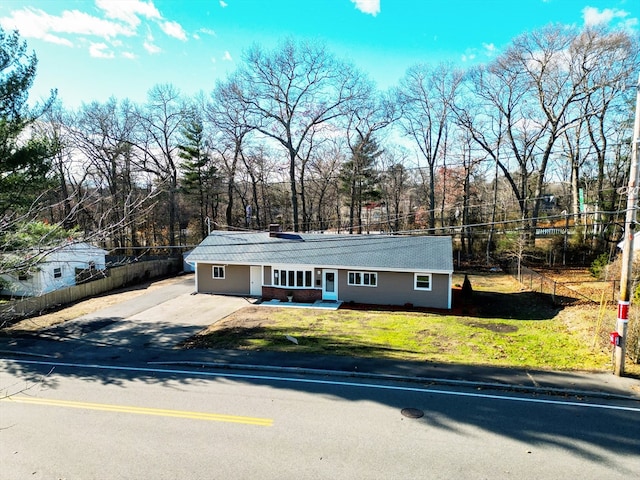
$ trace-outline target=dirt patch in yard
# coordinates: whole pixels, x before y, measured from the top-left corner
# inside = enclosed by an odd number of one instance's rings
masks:
[[[493,332],[500,333],[513,333],[518,331],[518,327],[514,325],[510,325],[501,323],[488,323],[470,322],[466,324],[468,325],[477,328],[485,329]]]

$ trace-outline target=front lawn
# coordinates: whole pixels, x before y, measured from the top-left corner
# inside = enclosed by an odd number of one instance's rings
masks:
[[[194,348],[257,350],[371,357],[405,360],[442,362],[566,370],[610,370],[612,361],[606,347],[592,344],[581,329],[574,328],[576,315],[571,316],[571,324],[564,320],[563,312],[557,310],[546,298],[534,293],[520,291],[520,286],[506,275],[472,276],[474,295],[471,303],[456,306],[452,312],[438,313],[371,310],[343,308],[336,311],[313,309],[274,308],[257,306],[244,308],[188,340],[183,347]]]

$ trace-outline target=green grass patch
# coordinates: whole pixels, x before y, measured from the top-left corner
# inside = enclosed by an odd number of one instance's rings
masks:
[[[224,322],[191,339],[186,346],[192,348],[257,350],[355,356],[404,360],[572,370],[601,370],[609,367],[609,358],[604,354],[591,348],[580,338],[571,334],[563,322],[556,319],[540,320],[517,320],[505,318],[488,318],[423,313],[341,310],[333,311],[250,307],[236,313]],[[287,335],[296,339],[298,345],[287,339]]]

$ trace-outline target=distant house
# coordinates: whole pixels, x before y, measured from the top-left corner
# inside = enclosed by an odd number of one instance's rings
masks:
[[[285,301],[289,295],[297,302],[310,302],[322,300],[384,305],[407,305],[446,309],[451,308],[453,263],[451,237],[442,236],[343,235],[283,233],[275,230],[270,232],[251,233],[214,231],[188,255],[186,261],[195,265],[196,292],[203,293],[245,295]]]
[[[50,252],[44,254],[34,267],[27,272],[1,275],[5,287],[0,293],[4,295],[23,296],[38,296],[62,288],[75,285],[98,272],[106,269],[105,257],[108,252],[104,250],[86,243],[70,243],[56,248],[52,248]]]

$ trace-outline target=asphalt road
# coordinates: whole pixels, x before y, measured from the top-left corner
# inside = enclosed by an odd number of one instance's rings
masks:
[[[0,402],[0,476],[4,479],[183,479],[314,479],[323,478],[376,479],[380,478],[481,479],[634,478],[640,468],[640,407],[637,402],[576,399],[394,382],[275,374],[267,375],[238,371],[197,371],[91,365],[57,366],[8,359],[0,362],[0,384],[11,397]],[[412,418],[401,413],[408,407],[424,413],[421,418]]]

